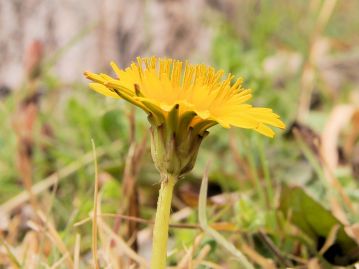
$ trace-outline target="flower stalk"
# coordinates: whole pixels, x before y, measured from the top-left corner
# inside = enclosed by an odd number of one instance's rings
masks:
[[[153,233],[153,242],[151,264],[151,269],[162,269],[166,268],[167,252],[168,233],[169,225],[170,213],[172,197],[174,186],[178,178],[176,176],[168,174],[161,174],[161,186],[158,199],[157,208],[155,219],[155,223]]]
[[[179,129],[180,123],[185,120],[179,116],[179,106],[175,105],[169,112],[165,119],[156,119],[149,117],[151,125],[151,154],[156,167],[161,175],[161,186],[158,199],[153,236],[153,243],[151,263],[151,269],[162,269],[166,268],[167,248],[169,224],[172,198],[174,186],[179,178],[188,172],[193,168],[201,142],[208,132],[202,132],[196,131],[187,124],[183,126]],[[193,114],[189,117],[194,118]]]

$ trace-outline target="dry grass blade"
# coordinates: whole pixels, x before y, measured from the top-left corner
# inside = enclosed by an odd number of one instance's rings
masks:
[[[239,261],[242,268],[249,269],[254,269],[253,265],[251,265],[247,259],[233,244],[228,241],[220,234],[216,231],[210,227],[208,225],[206,213],[207,203],[208,176],[209,164],[204,173],[202,180],[199,198],[199,209],[198,207],[199,215],[199,221],[202,228],[207,234],[213,237],[217,242],[217,243],[221,245],[235,257]]]
[[[312,92],[314,87],[315,78],[317,61],[318,55],[318,46],[322,33],[330,18],[333,12],[336,5],[337,0],[325,0],[321,5],[315,27],[313,28],[312,37],[310,41],[309,55],[307,61],[304,65],[303,72],[301,78],[301,91],[299,103],[298,114],[298,119],[304,119],[309,111]]]
[[[17,138],[17,143],[16,166],[24,187],[28,191],[31,204],[36,211],[38,204],[36,198],[32,192],[33,176],[33,154],[35,146],[34,132],[35,126],[38,120],[39,108],[39,100],[40,96],[37,91],[38,91],[35,81],[30,78],[29,86],[25,87],[27,94],[23,100],[21,101],[17,110],[13,117],[13,128]]]
[[[24,251],[21,257],[22,261],[23,268],[30,269],[34,269],[38,268],[39,257],[41,254],[41,247],[45,245],[44,242],[44,236],[41,234],[37,232],[33,231],[28,231],[30,232],[27,232],[22,242],[21,246]],[[42,246],[40,245],[43,244]]]
[[[322,144],[320,157],[321,157],[323,164],[323,168],[325,176],[334,189],[338,192],[346,206],[354,213],[355,213],[354,207],[350,199],[344,190],[339,180],[335,177],[334,172],[337,167],[338,163],[338,157],[337,148],[339,144],[338,139],[339,141],[340,132],[350,121],[351,118],[355,111],[355,107],[350,105],[339,105],[334,108],[326,124],[322,134]]]
[[[92,220],[92,247],[93,263],[95,268],[98,269],[100,268],[98,261],[99,261],[97,251],[97,219],[98,199],[98,189],[99,185],[98,180],[98,171],[97,160],[96,149],[95,144],[93,139],[91,139],[92,147],[93,151],[93,155],[95,170],[95,176],[94,197],[94,204]]]
[[[17,259],[15,255],[14,255],[9,247],[5,241],[3,241],[0,237],[0,244],[3,245],[10,260],[13,266],[13,268],[18,269],[22,268],[21,264],[20,263]]]
[[[195,248],[198,246],[203,237],[203,233],[200,233],[195,239],[193,244],[186,252],[186,253],[178,264],[176,268],[178,269],[182,269],[191,268],[192,259]]]
[[[65,178],[79,170],[82,167],[90,164],[93,160],[93,155],[92,151],[85,154],[81,158],[66,166],[57,172],[52,174],[38,183],[32,186],[32,194],[37,195],[46,190],[52,186],[58,183],[58,181]],[[30,194],[26,191],[24,191],[19,194],[1,205],[0,206],[0,212],[8,213],[16,208],[30,199]],[[97,157],[105,155],[108,151],[109,145],[106,147],[102,147],[97,150]],[[117,149],[122,143],[118,141],[109,146],[112,148]]]
[[[112,245],[110,242],[111,239],[108,239],[102,230],[100,225],[98,225],[98,232],[99,240],[101,241],[101,245],[102,259],[104,264],[104,268],[118,269],[122,268],[122,265],[120,264],[122,260],[120,255],[114,255],[114,251],[113,250]],[[98,210],[101,211],[101,202],[99,204]],[[100,192],[99,201],[101,201],[101,193]],[[98,219],[101,217],[99,216],[96,218]]]
[[[193,262],[193,268],[198,268],[198,267],[203,261],[207,256],[209,253],[211,249],[210,244],[209,246],[208,244],[204,246],[200,251],[197,257]]]
[[[243,251],[252,261],[261,266],[261,268],[268,269],[275,269],[277,268],[274,262],[270,259],[266,258],[261,255],[247,244],[242,244],[242,249]]]
[[[333,12],[337,2],[337,0],[325,0],[323,4],[318,17],[316,28],[315,30],[316,34],[318,34],[323,31],[325,26],[328,22]]]
[[[310,269],[322,269],[321,265],[320,267],[320,263],[318,259],[318,258],[314,258],[310,259],[307,263],[307,268]]]
[[[334,107],[331,112],[329,117],[323,129],[321,136],[322,143],[321,150],[322,157],[325,161],[329,169],[333,171],[337,168],[338,162],[338,151],[337,147],[339,143],[340,132],[349,124],[352,116],[355,112],[355,105],[339,105]]]
[[[38,211],[37,213],[42,223],[46,228],[45,232],[46,234],[59,250],[62,254],[63,256],[67,256],[65,260],[68,268],[74,268],[74,264],[69,251],[68,251],[66,246],[64,242],[62,241],[61,236],[60,236],[55,228],[43,213],[44,212]],[[41,227],[37,227],[40,229],[41,231]],[[33,223],[33,225],[37,225],[35,224]]]
[[[66,257],[70,254],[67,254],[63,256],[50,267],[50,269],[55,269],[61,266],[68,257]]]
[[[112,229],[105,223],[104,223],[100,217],[98,217],[98,223],[99,229],[101,229],[110,239],[115,241],[117,247],[123,252],[130,258],[137,262],[139,264],[144,268],[148,268],[149,267],[147,261],[130,248],[124,240],[114,233]]]
[[[223,269],[223,267],[212,262],[206,261],[202,261],[200,265],[207,266],[205,267],[216,269]]]
[[[74,269],[79,269],[80,267],[79,268],[80,262],[80,249],[81,243],[80,245],[81,239],[81,238],[80,234],[76,234],[76,238],[74,250]]]
[[[338,224],[336,225],[334,225],[330,231],[326,240],[324,244],[321,249],[320,248],[319,254],[322,255],[335,243],[337,236],[337,234],[340,228],[340,225]]]
[[[124,199],[123,198],[119,207],[119,213],[125,211],[127,215],[135,217],[139,217],[140,212],[139,207],[139,198],[137,182],[137,177],[142,165],[142,159],[145,152],[147,138],[145,134],[140,144],[136,143],[135,136],[135,124],[134,111],[132,108],[129,117],[129,123],[131,127],[130,130],[131,130],[130,134],[131,142],[129,150],[127,155],[123,177],[123,184],[122,191]],[[139,226],[137,222],[127,220],[127,234],[129,235],[125,240],[131,240],[131,247],[136,251],[138,247],[137,237],[138,235]],[[114,226],[114,230],[117,234],[120,226],[120,222],[121,218],[116,218]]]
[[[328,199],[330,202],[330,206],[332,210],[334,215],[344,224],[348,223],[347,217],[337,198],[335,191],[336,189],[340,195],[344,193],[341,190],[341,186],[332,181],[333,178],[328,178],[328,173],[324,173],[329,170],[324,170],[320,164],[320,160],[318,160],[299,135],[294,132],[296,138],[299,146],[302,151],[314,170],[322,181],[326,189]],[[339,189],[335,188],[339,186]]]
[[[101,197],[102,196],[98,195],[97,200],[97,208],[98,214],[96,218],[98,232],[102,242],[105,247],[104,259],[106,261],[109,268],[128,268],[118,264],[118,262],[124,262],[124,259],[121,259],[123,254],[124,254],[131,259],[139,264],[141,268],[149,268],[147,261],[136,253],[129,245],[110,228],[110,226],[105,223],[102,218],[101,203]],[[113,241],[116,244],[112,244]],[[116,252],[112,251],[116,249]]]

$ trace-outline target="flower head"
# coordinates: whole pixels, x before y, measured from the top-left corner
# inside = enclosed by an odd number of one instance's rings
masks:
[[[171,169],[177,173],[182,173],[192,169],[200,143],[210,127],[219,124],[225,128],[238,127],[254,130],[266,136],[273,137],[275,133],[269,126],[284,128],[286,127],[277,114],[268,108],[254,107],[246,102],[252,97],[251,90],[242,88],[242,78],[238,79],[232,84],[234,77],[230,74],[223,80],[224,72],[202,64],[195,65],[172,59],[142,58],[138,57],[136,63],[132,63],[128,68],[121,70],[113,61],[111,65],[118,78],[111,77],[105,74],[96,74],[85,71],[85,76],[94,82],[89,84],[90,88],[104,95],[116,98],[122,98],[144,110],[148,114],[152,127],[152,148],[152,152],[157,168],[169,170],[169,164],[163,164],[168,158],[163,155],[170,154],[178,156],[180,160]],[[157,161],[162,155],[161,165]]]
[[[115,98],[122,98],[132,103],[160,120],[168,116],[169,112],[178,104],[180,117],[189,113],[194,113],[190,126],[207,123],[208,128],[218,123],[227,129],[232,126],[251,129],[270,137],[274,137],[274,133],[268,125],[282,128],[286,126],[270,108],[258,108],[246,103],[252,97],[251,90],[241,88],[242,81],[241,77],[231,84],[234,77],[230,74],[223,80],[224,71],[215,71],[215,69],[202,64],[194,65],[171,59],[159,59],[153,58],[137,58],[137,63],[133,63],[123,71],[112,61],[111,65],[118,78],[113,78],[105,74],[96,74],[85,71],[85,76],[95,82],[90,84],[90,88],[102,94]]]

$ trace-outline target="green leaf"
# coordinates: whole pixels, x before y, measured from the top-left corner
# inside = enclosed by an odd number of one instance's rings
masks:
[[[109,180],[107,180],[102,187],[102,195],[104,200],[107,199],[121,200],[121,194],[120,189],[121,191],[121,187],[120,183],[113,179]]]
[[[287,216],[289,216],[291,222],[299,228],[316,242],[317,251],[321,249],[326,241],[333,227],[338,226],[338,228],[335,239],[332,245],[323,253],[323,257],[331,264],[345,266],[352,264],[358,261],[359,257],[359,246],[352,238],[348,236],[344,229],[344,225],[332,215],[333,214],[322,205],[307,194],[299,187],[290,187],[284,186],[282,189],[279,209]]]
[[[109,138],[115,140],[121,138],[122,140],[125,135],[126,137],[126,127],[124,122],[123,113],[121,110],[115,109],[117,110],[112,110],[105,113],[102,117],[101,121],[102,127],[105,132]]]

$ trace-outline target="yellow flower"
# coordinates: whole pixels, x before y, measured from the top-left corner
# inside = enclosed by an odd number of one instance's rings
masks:
[[[232,83],[234,77],[230,74],[223,80],[224,72],[202,64],[194,65],[171,59],[143,58],[137,57],[137,63],[132,63],[130,67],[122,70],[113,61],[111,65],[118,78],[111,77],[105,74],[96,74],[85,71],[85,76],[94,82],[89,84],[92,89],[104,95],[116,98],[122,98],[139,107],[149,114],[153,123],[159,125],[167,120],[174,109],[178,110],[177,119],[186,119],[188,126],[198,130],[198,134],[203,134],[207,129],[217,124],[227,128],[234,126],[243,128],[252,129],[266,136],[272,137],[276,134],[269,126],[285,128],[284,124],[280,119],[278,115],[268,108],[255,107],[246,103],[252,96],[250,89],[245,89],[241,87],[242,82],[241,78]]]
[[[226,78],[222,79],[224,72],[201,64],[197,65],[170,59],[159,59],[153,58],[137,58],[137,63],[133,63],[123,71],[114,63],[110,63],[118,78],[113,78],[105,74],[96,74],[85,71],[85,76],[95,83],[90,83],[90,87],[101,94],[115,98],[122,98],[144,110],[148,114],[148,118],[151,124],[151,154],[156,167],[161,175],[161,186],[158,201],[153,236],[153,248],[151,262],[151,269],[162,269],[166,267],[166,255],[169,221],[173,188],[178,179],[193,168],[195,163],[201,142],[208,134],[207,129],[217,124],[221,125],[226,128],[233,126],[250,129],[270,137],[274,137],[274,132],[269,126],[285,128],[284,124],[277,115],[267,108],[258,108],[246,103],[252,96],[250,90],[241,88],[242,79],[238,79],[232,84],[233,76],[229,74]]]

